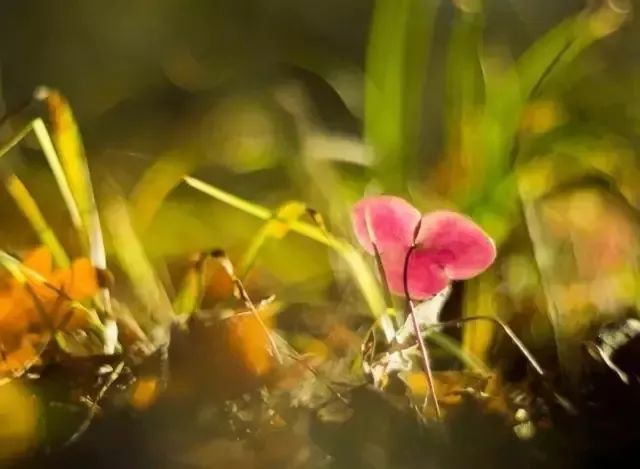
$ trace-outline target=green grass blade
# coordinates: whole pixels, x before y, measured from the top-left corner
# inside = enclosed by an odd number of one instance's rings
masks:
[[[106,256],[100,221],[98,213],[89,169],[82,141],[72,110],[64,98],[55,91],[40,87],[35,94],[35,98],[45,102],[49,110],[53,140],[56,149],[70,189],[77,206],[84,231],[84,236],[89,247],[88,254],[95,267],[106,270]]]
[[[22,128],[18,132],[12,133],[11,137],[4,142],[0,143],[0,158],[5,155],[24,138],[29,132],[34,129],[31,123]]]
[[[173,151],[160,156],[156,162],[146,170],[132,191],[130,199],[132,218],[139,233],[144,233],[150,224],[169,193],[182,182],[182,178],[191,171],[196,164],[192,155],[186,154],[178,154]]]
[[[416,157],[421,118],[423,87],[428,58],[431,32],[438,2],[434,0],[377,0],[374,7],[366,59],[365,110],[364,132],[366,141],[373,147],[376,157],[376,170],[377,176],[385,191],[403,192],[409,161]]]
[[[406,46],[405,73],[403,91],[403,97],[404,110],[403,114],[404,128],[402,143],[403,147],[402,153],[404,156],[405,182],[413,172],[420,158],[422,132],[424,127],[423,112],[425,105],[423,98],[431,49],[431,42],[439,0],[412,0],[407,20],[406,33]]]
[[[162,344],[169,340],[169,328],[174,316],[172,305],[152,266],[136,233],[129,215],[129,209],[124,200],[115,194],[116,190],[112,190],[104,212],[114,251],[119,265],[127,275],[138,299],[142,302],[145,311],[138,311],[133,315],[156,345]]]
[[[13,136],[7,143],[2,146],[1,157],[27,134],[29,130],[33,130],[52,172],[70,216],[72,223],[78,232],[83,244],[88,246],[88,254],[94,266],[100,269],[106,269],[106,257],[101,229],[83,149],[70,109],[59,95],[44,88],[40,88],[34,93],[35,103],[43,101],[50,105],[52,111],[56,142],[54,142],[42,118],[36,118]],[[97,300],[104,311],[110,311],[110,301],[108,289],[102,288]],[[63,104],[56,105],[49,100],[53,95]],[[56,255],[59,261],[64,260],[58,251]],[[83,167],[83,172],[73,169],[78,166]],[[61,160],[60,149],[66,155]],[[68,178],[73,175],[73,184]],[[69,167],[64,167],[66,161]]]
[[[630,13],[630,8],[621,8],[624,1],[614,7],[611,2],[604,2],[600,8],[594,11],[581,13],[560,23],[540,38],[518,59],[517,70],[523,99],[527,99],[537,90],[553,75],[568,65],[584,50],[593,43],[618,29],[628,17]]]
[[[7,190],[10,195],[14,200],[20,210],[29,222],[37,234],[41,243],[49,249],[57,266],[63,268],[69,267],[70,263],[69,259],[63,247],[55,234],[45,219],[40,209],[28,190],[19,178],[14,174],[10,174],[3,177],[4,183]]]
[[[291,223],[297,220],[307,212],[306,205],[298,201],[292,201],[282,205],[277,210],[274,218],[266,222],[252,239],[239,264],[237,271],[238,277],[242,280],[247,274],[257,258],[263,246],[271,239],[282,239],[290,229]]]
[[[374,318],[386,317],[386,308],[384,299],[377,282],[369,267],[357,250],[348,243],[329,234],[319,227],[299,220],[292,220],[289,225],[290,230],[324,245],[335,251],[349,268]],[[235,208],[263,220],[270,220],[275,215],[269,209],[250,202],[228,193],[205,182],[192,177],[185,177],[184,181],[191,187]],[[381,321],[388,339],[392,338],[394,334],[392,326],[386,321]]]
[[[446,171],[437,183],[440,187],[445,184],[444,191],[453,197],[461,197],[462,192],[469,189],[470,184],[460,183],[480,172],[483,160],[476,155],[480,139],[475,124],[480,116],[483,86],[479,55],[482,39],[482,30],[483,22],[481,13],[457,10],[452,24],[447,53],[445,80],[445,135],[447,143],[445,167]]]
[[[52,131],[53,141],[41,119],[34,123],[34,129],[51,167],[70,212],[74,224],[78,227],[81,240],[85,246],[86,253],[96,268],[103,270],[107,270],[106,253],[102,230],[84,147],[71,109],[66,101],[58,92],[41,87],[34,94],[34,99],[45,103],[48,109]],[[108,313],[111,311],[110,293],[107,288],[101,288],[96,300],[100,308]]]
[[[524,106],[552,77],[556,76],[578,57],[585,49],[599,39],[616,30],[628,16],[629,11],[616,9],[608,3],[594,11],[583,12],[562,22],[533,43],[513,65],[498,56],[485,54],[483,65],[485,96],[485,102],[482,122],[479,128],[482,140],[480,160],[485,161],[486,167],[481,171],[476,171],[474,184],[475,190],[467,196],[463,205],[467,207],[484,198],[489,190],[499,183],[510,169],[517,156],[516,140],[518,128]]]
[[[31,277],[40,282],[45,284],[46,280],[42,275],[34,271],[25,271],[26,267],[17,259],[4,251],[0,251],[0,264],[19,284],[23,285],[27,283],[27,275],[31,272]]]
[[[47,129],[46,126],[41,118],[36,118],[32,124],[33,130],[51,169],[68,211],[72,222],[78,231],[82,231],[82,222],[79,209],[62,166],[53,142]]]
[[[195,189],[210,196],[215,199],[220,201],[230,206],[263,220],[269,220],[272,216],[272,212],[268,209],[252,203],[215,187],[205,182],[195,178],[188,176],[183,178],[184,182]]]

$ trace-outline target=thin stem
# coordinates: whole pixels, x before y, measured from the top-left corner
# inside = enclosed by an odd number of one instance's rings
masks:
[[[536,372],[540,377],[542,382],[552,393],[558,403],[568,412],[575,415],[577,412],[572,404],[565,398],[557,392],[553,387],[542,367],[531,353],[508,325],[499,319],[491,316],[476,315],[427,326],[422,329],[425,330],[440,328],[440,327],[459,326],[463,323],[471,321],[482,320],[493,322],[503,329],[503,330],[525,357]]]
[[[17,132],[7,141],[0,144],[0,158],[6,154],[15,146],[31,131],[33,127],[31,122],[25,126]]]
[[[372,314],[376,318],[384,317],[383,311],[385,307],[384,300],[380,294],[376,280],[366,263],[352,245],[327,233],[321,228],[299,220],[294,220],[288,225],[291,231],[322,244],[334,250],[348,266]],[[228,205],[263,220],[270,220],[273,216],[273,212],[264,207],[257,205],[221,190],[203,181],[186,175],[183,179],[186,184]],[[395,332],[389,321],[380,321],[386,340],[390,343],[393,339]]]
[[[235,207],[246,213],[250,214],[258,218],[265,220],[272,218],[272,214],[270,210],[251,203],[241,198],[219,189],[205,182],[189,176],[185,176],[183,179],[188,185],[230,206]]]
[[[417,320],[413,303],[410,296],[408,285],[408,268],[410,257],[416,245],[410,247],[405,258],[403,273],[403,286],[405,291],[407,312],[410,316],[420,350],[424,368],[426,373],[429,389],[432,395],[437,419],[441,420],[442,416],[435,389],[433,376],[427,346],[420,332],[419,324]],[[428,393],[427,393],[423,407],[425,409],[428,401]]]
[[[61,164],[56,150],[45,124],[41,118],[37,118],[32,123],[32,127],[35,134],[57,182],[62,197],[69,212],[73,224],[76,229],[82,232],[82,221],[79,208],[77,202],[74,197],[64,170]]]
[[[476,357],[461,350],[460,344],[455,341],[446,334],[435,332],[429,334],[426,338],[436,344],[440,348],[449,353],[460,360],[462,364],[483,375],[487,375],[491,374],[491,370],[483,361]]]
[[[230,277],[237,291],[239,297],[258,322],[259,325],[265,333],[274,357],[280,365],[284,362],[271,332],[262,319],[257,308],[251,299],[241,280],[237,276],[230,260],[222,250],[216,250],[211,253],[212,258],[216,259],[222,266]]]
[[[492,322],[502,328],[503,330],[524,356],[538,374],[542,377],[547,377],[542,367],[531,353],[513,331],[508,325],[499,319],[494,317],[481,315],[477,315],[475,316],[470,316],[427,326],[422,329],[424,331],[443,327],[454,326],[459,326],[463,323],[482,320]]]
[[[124,370],[125,362],[121,361],[115,367],[104,384],[93,399],[86,416],[84,420],[69,439],[65,443],[65,447],[75,442],[88,428],[100,409],[99,404],[105,396],[107,392],[120,376]]]
[[[305,360],[303,356],[290,346],[288,346],[287,356],[295,361],[301,365],[308,371],[317,379],[338,399],[345,405],[349,405],[348,400],[334,387],[332,382],[327,378],[319,371]]]
[[[384,330],[393,329],[393,337],[395,337],[395,328],[391,323],[390,316],[396,314],[390,289],[387,280],[385,271],[377,241],[371,222],[369,211],[365,210],[364,218],[365,220],[365,226],[374,251],[374,256],[381,284],[383,285],[384,298],[386,307],[385,314],[380,317],[381,323]],[[396,323],[400,324],[403,322],[396,317]]]
[[[248,295],[248,294],[241,281],[236,277],[234,281],[242,299],[245,304],[249,309],[258,322],[260,326],[265,332],[274,356],[279,364],[283,364],[283,360],[271,332],[264,322],[253,302]]]
[[[377,240],[372,225],[368,209],[365,209],[364,218],[366,229],[374,251],[374,257],[376,262],[376,266],[382,283],[384,288],[384,296],[386,305],[388,309],[393,309],[393,304],[390,289],[388,285],[380,251],[378,247]]]

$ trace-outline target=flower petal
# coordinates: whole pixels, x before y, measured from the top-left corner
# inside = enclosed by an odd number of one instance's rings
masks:
[[[374,251],[372,242],[374,241],[380,252],[396,247],[409,247],[413,241],[414,230],[421,218],[420,212],[406,201],[398,197],[382,195],[362,199],[354,207],[352,213],[352,222],[357,239],[366,251],[373,255]],[[372,233],[374,240],[370,239]]]
[[[419,300],[429,298],[444,289],[450,283],[443,268],[433,261],[429,254],[423,250],[414,250],[409,258],[407,281],[409,294],[412,299]],[[396,248],[388,250],[381,254],[382,262],[385,273],[385,277],[391,293],[401,296],[405,296],[404,281],[404,269],[405,259],[409,248]]]
[[[443,268],[450,279],[455,280],[461,280],[473,277],[485,270],[492,264],[496,256],[496,249],[493,240],[476,224],[470,219],[460,214],[446,211],[438,211],[427,214],[423,218],[416,242],[421,248],[417,251],[423,253],[422,258],[427,258]]]

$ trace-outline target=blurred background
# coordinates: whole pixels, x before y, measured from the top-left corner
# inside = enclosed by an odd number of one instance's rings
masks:
[[[581,383],[583,345],[604,322],[637,315],[640,304],[640,171],[640,2],[629,0],[349,0],[134,0],[92,1],[0,0],[0,116],[21,109],[39,84],[55,88],[68,98],[82,132],[99,204],[115,182],[130,200],[134,222],[150,258],[171,264],[202,250],[223,247],[233,259],[241,259],[263,222],[235,208],[193,191],[180,182],[189,173],[239,197],[274,210],[291,200],[302,201],[323,215],[332,233],[350,239],[350,206],[365,194],[388,192],[408,198],[422,211],[444,208],[466,212],[496,240],[500,257],[488,273],[456,287],[444,314],[447,318],[477,314],[494,315],[510,323],[519,335],[570,388]],[[367,307],[340,262],[323,245],[293,233],[284,240],[265,243],[251,270],[257,290],[276,293],[291,312],[304,308],[307,328],[320,312],[368,317]],[[67,219],[51,176],[34,140],[29,139],[11,156],[56,230],[63,230]],[[38,243],[4,192],[0,196],[0,239],[5,249],[19,251]],[[503,350],[492,326],[469,325],[461,338],[467,352],[494,362]]]

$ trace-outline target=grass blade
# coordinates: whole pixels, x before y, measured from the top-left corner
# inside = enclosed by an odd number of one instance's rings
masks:
[[[181,183],[182,179],[195,165],[192,155],[186,154],[178,154],[173,151],[160,156],[156,162],[148,169],[144,173],[133,189],[130,199],[132,218],[139,233],[144,233],[170,192]]]
[[[96,269],[107,270],[106,254],[102,230],[83,144],[71,108],[59,92],[42,87],[34,93],[34,99],[46,103],[52,127],[53,143],[42,120],[34,121],[34,129],[60,188],[75,226],[79,228],[79,234],[89,257]],[[100,308],[108,313],[112,310],[108,288],[101,288],[96,300]]]
[[[445,128],[447,143],[447,158],[445,162],[445,177],[441,177],[435,182],[449,194],[466,190],[469,184],[459,184],[481,171],[482,159],[474,157],[478,146],[478,136],[474,126],[480,115],[483,86],[479,57],[480,47],[482,43],[482,16],[480,12],[470,12],[457,10],[453,22],[448,45],[445,78]]]
[[[170,325],[173,320],[174,314],[171,303],[163,287],[160,283],[139,239],[132,224],[126,202],[111,191],[111,197],[108,201],[105,211],[105,218],[108,222],[109,231],[118,263],[127,275],[133,289],[145,308],[145,312],[139,311],[134,315],[138,321],[156,346],[168,343]]]
[[[258,256],[261,249],[266,242],[271,239],[282,239],[290,229],[291,223],[297,220],[307,212],[306,205],[298,201],[292,201],[282,205],[277,210],[274,218],[265,223],[251,241],[247,250],[243,256],[240,262],[237,275],[241,280],[245,277]]]
[[[349,268],[363,296],[369,307],[371,313],[375,318],[386,317],[386,308],[384,299],[381,293],[377,282],[369,267],[358,252],[350,244],[327,233],[320,227],[298,220],[292,220],[288,226],[291,231],[313,240],[330,248],[336,252]],[[269,209],[252,203],[233,195],[193,177],[185,177],[184,182],[195,189],[235,208],[263,220],[270,220],[275,215]],[[392,341],[395,332],[389,321],[381,320],[387,340]]]
[[[50,251],[57,266],[64,268],[68,268],[70,264],[69,259],[63,247],[55,234],[45,219],[40,209],[28,190],[19,178],[14,174],[10,174],[3,177],[6,189],[37,234],[42,244],[46,246]]]
[[[376,157],[376,168],[377,176],[384,190],[399,193],[403,191],[410,161],[416,157],[422,109],[422,94],[428,58],[430,38],[438,2],[434,0],[376,0],[374,7],[366,59],[365,114],[364,132],[366,141],[373,147]]]

